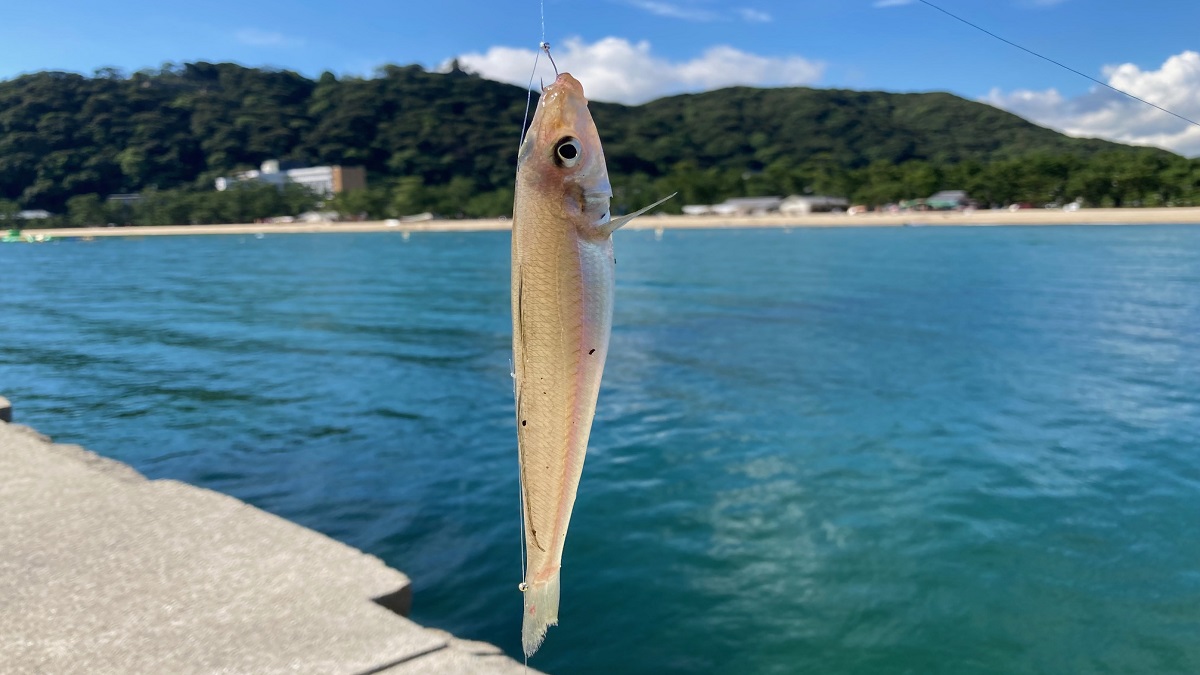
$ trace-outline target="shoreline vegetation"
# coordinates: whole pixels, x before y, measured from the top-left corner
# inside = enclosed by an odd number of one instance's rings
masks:
[[[293,72],[198,61],[131,73],[102,68],[90,76],[40,71],[0,83],[0,100],[9,102],[0,132],[0,222],[81,227],[91,224],[151,225],[240,223],[316,211],[380,220],[427,212],[453,218],[488,218],[511,214],[515,157],[528,96],[525,88],[491,81],[463,71],[430,72],[419,66],[383,66],[369,77],[322,75],[312,80]],[[658,210],[677,215],[686,206],[771,195],[830,196],[877,209],[945,191],[963,191],[982,208],[1023,204],[1079,204],[1095,208],[1200,206],[1200,158],[1189,159],[1164,150],[1065,136],[988,105],[942,93],[905,94],[832,89],[731,87],[703,93],[669,96],[634,107],[594,101],[588,106],[601,132],[616,208],[627,212],[670,193],[679,195]],[[287,165],[363,167],[368,184],[327,199],[292,183],[283,187],[238,180],[237,189],[215,190],[217,180],[259,167],[272,159]]]
[[[909,226],[995,226],[1200,224],[1200,207],[1173,207],[1169,208],[1133,208],[1081,209],[1073,212],[1054,209],[991,210],[894,213],[833,214],[740,216],[645,215],[635,220],[624,229],[653,230],[661,229],[814,228]],[[511,229],[511,221],[506,218],[453,219],[406,222],[389,221],[145,226],[63,228],[28,228],[21,231],[22,236],[62,238],[87,237],[188,235],[321,233],[506,231]]]

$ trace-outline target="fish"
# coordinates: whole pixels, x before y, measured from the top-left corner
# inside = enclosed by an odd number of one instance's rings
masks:
[[[522,644],[526,657],[532,656],[543,643],[548,627],[558,622],[562,555],[583,466],[610,340],[613,313],[615,264],[611,233],[674,195],[625,216],[611,217],[612,192],[600,138],[580,82],[565,71],[545,88],[518,154],[512,226],[512,271],[513,371],[524,539],[527,562],[522,585],[524,605]]]

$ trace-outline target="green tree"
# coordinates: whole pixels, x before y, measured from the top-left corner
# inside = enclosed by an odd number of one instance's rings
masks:
[[[3,229],[15,229],[22,226],[18,218],[18,214],[21,210],[20,206],[13,200],[0,199],[0,223],[3,223]]]
[[[67,219],[70,225],[80,227],[103,225],[107,221],[103,203],[99,196],[94,194],[83,194],[70,197],[67,201]]]
[[[422,179],[417,176],[406,176],[395,180],[390,191],[389,202],[386,210],[389,217],[401,217],[425,212],[431,208],[430,197]]]
[[[391,194],[386,186],[370,186],[365,189],[351,191],[336,195],[326,203],[327,207],[337,212],[343,219],[352,220],[376,220],[385,217],[389,211],[389,202]]]
[[[378,218],[430,211],[451,217],[500,215],[509,212],[518,137],[526,100],[525,90],[456,71],[436,74],[417,66],[385,66],[370,77],[339,77],[326,72],[314,81],[287,70],[247,68],[232,63],[176,63],[128,74],[106,67],[90,77],[66,73],[35,73],[0,82],[0,198],[74,217],[67,201],[78,195],[147,192],[147,202],[129,211],[144,222],[164,222],[182,217],[198,222],[287,215],[310,201],[293,191],[210,195],[213,179],[275,159],[310,165],[322,163],[365,166],[373,182],[367,194],[333,199],[338,209]],[[668,97],[635,107],[599,102],[589,104],[602,135],[618,212],[627,211],[673,191],[681,193],[665,209],[756,194],[833,194],[877,204],[927,195],[939,189],[965,189],[987,204],[1062,202],[1082,196],[1091,204],[1176,204],[1200,202],[1196,163],[1164,151],[1068,137],[987,105],[944,94],[894,94],[824,89],[735,87],[706,93]]]

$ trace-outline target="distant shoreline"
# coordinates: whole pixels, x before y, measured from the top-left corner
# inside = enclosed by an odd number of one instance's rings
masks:
[[[972,212],[936,212],[841,214],[816,214],[796,216],[773,215],[731,217],[723,216],[651,215],[639,217],[627,229],[690,229],[914,226],[1091,225],[1200,224],[1200,207],[1167,208],[1082,209],[1072,212],[1048,209],[1002,210],[980,210]],[[401,232],[460,232],[509,230],[512,222],[507,219],[475,219],[471,220],[432,220],[388,225],[388,221],[253,224],[195,225],[24,229],[23,234],[56,237],[166,236],[175,235],[322,233]]]

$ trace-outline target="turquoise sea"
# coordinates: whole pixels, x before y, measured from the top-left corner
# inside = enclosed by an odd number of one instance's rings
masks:
[[[529,665],[553,673],[1198,673],[1200,663],[1200,226],[741,230],[617,233],[618,289],[613,343],[564,562],[561,622]],[[14,401],[19,422],[131,464],[150,477],[179,479],[228,493],[377,555],[415,579],[414,619],[519,653],[521,598],[516,452],[509,360],[508,237],[505,233],[413,234],[170,237],[0,246],[0,393]]]

